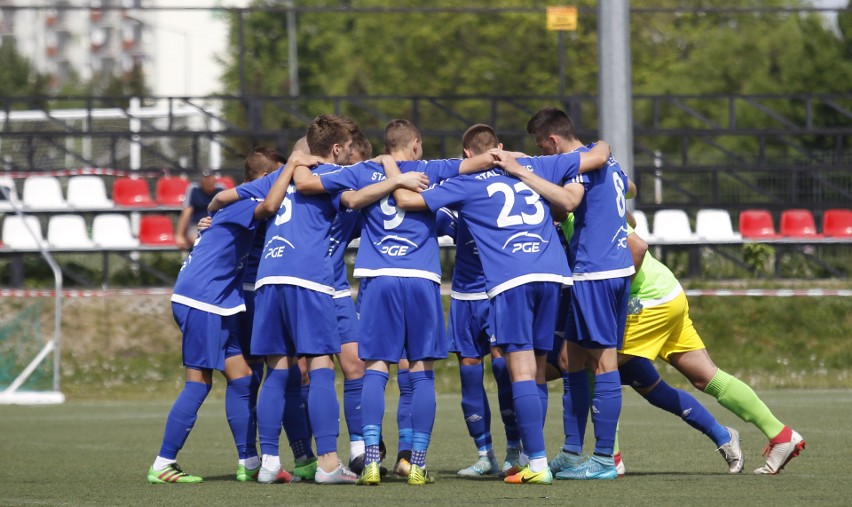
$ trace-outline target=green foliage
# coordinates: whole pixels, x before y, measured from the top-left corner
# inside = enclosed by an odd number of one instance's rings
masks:
[[[757,275],[771,275],[773,272],[773,266],[775,255],[775,249],[770,245],[759,243],[749,243],[743,245],[742,250],[743,258],[744,262],[750,266],[753,272]]]
[[[37,72],[28,60],[19,53],[13,40],[5,39],[0,47],[0,66],[3,70],[0,74],[0,96],[6,96],[19,97],[44,94],[48,84],[47,77]]]

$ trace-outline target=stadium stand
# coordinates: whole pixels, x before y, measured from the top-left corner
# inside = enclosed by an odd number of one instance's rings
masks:
[[[653,225],[653,234],[657,242],[666,242],[675,243],[694,242],[697,238],[691,229],[688,216],[684,210],[675,209],[659,210],[654,214]]]
[[[66,214],[60,214],[51,216],[48,223],[48,233],[47,238],[50,248],[67,249],[91,249],[95,247],[94,242],[89,238],[85,220],[82,215]]]
[[[768,210],[757,209],[743,210],[739,216],[739,231],[743,238],[752,239],[777,239],[780,237],[776,232],[772,216]]]
[[[230,189],[235,187],[235,182],[231,177],[227,176],[217,176],[216,181],[217,184],[222,186],[226,190]]]
[[[647,241],[655,241],[650,231],[648,222],[647,217],[643,211],[637,210],[632,211],[636,224],[634,230],[639,236]]]
[[[823,235],[827,237],[840,238],[852,238],[852,210],[846,209],[829,209],[824,212],[823,217]]]
[[[163,206],[182,206],[190,183],[188,178],[180,177],[165,176],[158,179],[156,187],[156,204]]]
[[[139,234],[139,242],[143,245],[172,245],[176,246],[174,231],[174,225],[172,219],[164,215],[146,215],[141,218]]]
[[[68,205],[63,195],[61,185],[57,177],[51,176],[32,176],[24,180],[23,189],[23,203],[26,208],[33,210],[56,210],[67,209]]]
[[[802,209],[791,209],[782,211],[780,225],[780,232],[783,237],[790,238],[818,238],[823,236],[817,232],[815,220],[813,214],[810,210]]]
[[[126,177],[116,178],[113,184],[113,199],[116,205],[121,206],[148,207],[152,207],[156,206],[156,202],[152,200],[147,180],[140,178]]]
[[[18,196],[16,186],[14,181],[12,178],[4,177],[0,177],[0,210],[8,210],[13,209],[13,204],[18,203],[20,206],[20,200]]]
[[[90,209],[94,210],[114,208],[114,202],[107,197],[106,186],[102,178],[98,176],[87,175],[69,177],[67,192],[67,201],[70,207],[77,209]]]

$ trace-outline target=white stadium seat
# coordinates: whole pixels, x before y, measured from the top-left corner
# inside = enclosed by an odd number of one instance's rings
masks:
[[[48,232],[47,239],[50,246],[55,248],[78,249],[86,249],[93,248],[94,244],[88,236],[85,219],[79,215],[64,214],[51,216],[48,223]]]
[[[12,249],[38,249],[40,245],[45,244],[40,223],[36,216],[23,216],[16,215],[6,215],[3,224],[2,240],[5,246]]]
[[[697,240],[691,229],[688,216],[685,211],[676,209],[659,210],[655,213],[653,223],[653,232],[655,239],[661,242],[688,242]]]
[[[730,215],[727,210],[719,209],[703,209],[698,211],[696,218],[696,234],[700,239],[711,241],[734,241],[741,240],[741,235],[733,231],[732,223]]]
[[[69,179],[68,186],[67,201],[69,206],[78,209],[111,209],[115,207],[113,201],[107,198],[106,187],[102,178],[98,176],[85,175],[83,176],[76,176]]]
[[[59,181],[56,177],[50,176],[32,176],[24,179],[23,194],[23,203],[26,208],[36,210],[67,209],[67,204],[63,196],[61,186]]]
[[[653,239],[650,232],[647,218],[645,213],[639,210],[635,210],[631,213],[634,217],[636,224],[634,231],[638,236],[647,241],[652,241]]]
[[[107,248],[118,248],[135,247],[139,245],[139,241],[133,236],[129,219],[126,215],[120,214],[102,214],[94,217],[93,226],[92,239],[97,246]]]

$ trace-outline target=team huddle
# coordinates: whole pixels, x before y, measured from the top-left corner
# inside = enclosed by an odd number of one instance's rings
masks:
[[[652,404],[677,416],[712,440],[732,474],[744,470],[738,430],[721,425],[693,396],[662,381],[652,361],[660,356],[698,388],[767,436],[766,461],[755,474],[776,474],[806,446],[803,437],[779,421],[748,385],[716,367],[691,322],[685,293],[672,273],[648,253],[648,245],[634,232],[626,201],[636,192],[603,141],[582,145],[566,112],[548,107],[537,112],[526,125],[542,154],[538,157],[504,150],[491,126],[476,124],[463,133],[464,159],[422,160],[421,132],[408,120],[392,120],[385,129],[385,155],[373,158],[371,145],[351,119],[334,115],[318,116],[286,160],[274,150],[256,147],[245,160],[246,183],[216,196],[194,247],[180,270],[171,300],[174,317],[181,330],[187,381],[168,416],[161,448],[146,477],[150,483],[199,483],[203,478],[185,473],[175,461],[212,386],[213,370],[222,371],[227,381],[225,409],[239,457],[236,480],[278,484],[310,479],[320,484],[379,485],[388,472],[404,477],[411,486],[435,482],[425,463],[436,412],[434,362],[455,353],[460,365],[463,417],[479,454],[475,463],[458,471],[458,476],[500,476],[509,484],[551,484],[554,478],[578,480],[614,479],[625,472],[616,440],[624,385],[629,385]],[[397,458],[391,471],[382,466],[385,451],[382,432],[386,386],[394,363],[399,387]],[[563,379],[564,446],[549,462],[543,429],[548,410],[547,381]],[[504,462],[498,462],[492,442],[490,409],[483,380],[485,355],[490,355],[507,445]],[[438,236],[452,236],[456,250],[448,324],[444,321]],[[348,465],[342,464],[337,447],[340,407],[335,388],[335,356],[343,374],[343,411],[350,442]],[[360,279],[356,303],[352,299],[343,255],[348,244],[360,236],[353,276]],[[279,445],[283,427],[296,465],[292,473],[282,468]],[[589,457],[583,455],[583,443],[590,412],[596,444]]]

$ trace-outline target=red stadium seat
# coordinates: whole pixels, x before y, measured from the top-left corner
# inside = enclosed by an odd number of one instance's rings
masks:
[[[235,182],[231,177],[227,176],[218,176],[216,179],[216,183],[222,186],[226,190],[231,189],[235,187]]]
[[[189,180],[184,177],[178,177],[164,176],[157,181],[156,190],[156,203],[163,206],[182,206],[189,184]]]
[[[823,235],[830,237],[852,238],[852,210],[844,209],[830,209],[825,211],[823,218]]]
[[[170,217],[163,215],[148,215],[142,217],[140,221],[139,240],[142,245],[176,245],[174,233],[174,225]]]
[[[153,207],[157,204],[152,200],[147,181],[145,179],[128,177],[122,177],[116,179],[113,184],[113,200],[116,205],[121,206],[148,207]]]
[[[817,233],[816,225],[813,214],[810,210],[802,209],[790,209],[782,212],[781,216],[780,231],[782,236],[790,238],[817,238],[822,236]]]
[[[776,233],[772,215],[766,210],[756,210],[745,210],[740,213],[739,218],[739,232],[743,238],[752,239],[776,239],[780,236]]]

